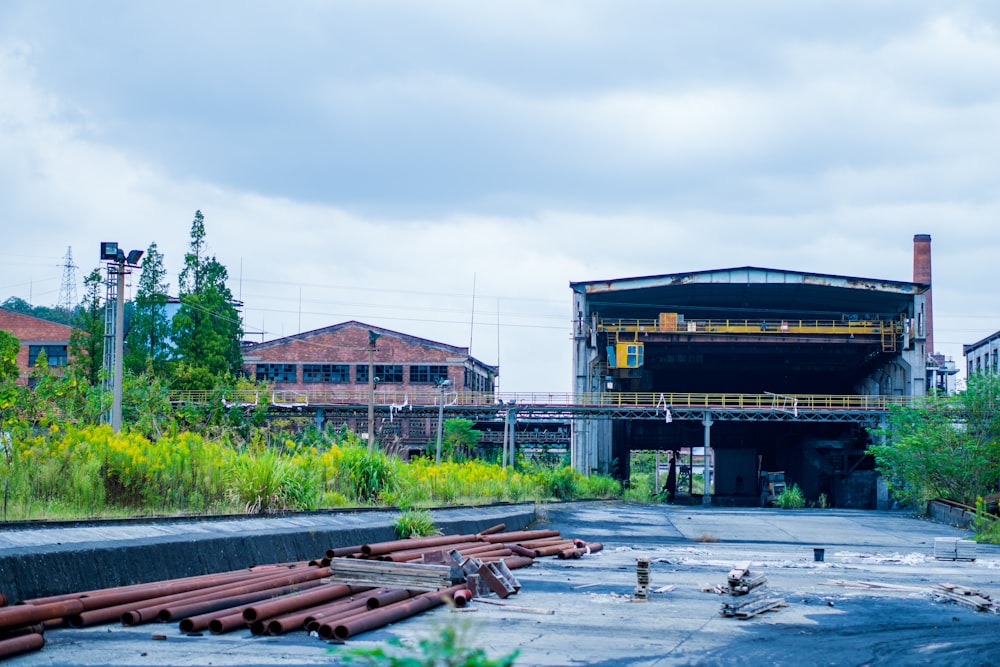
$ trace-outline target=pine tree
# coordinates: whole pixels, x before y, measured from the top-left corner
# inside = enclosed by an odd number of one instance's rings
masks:
[[[204,218],[201,211],[196,211],[191,230],[190,250],[185,256],[184,267],[180,275],[180,308],[172,322],[173,335],[183,371],[176,379],[176,385],[184,384],[187,389],[209,388],[210,378],[238,374],[242,361],[240,342],[243,334],[241,321],[230,290],[226,285],[227,269],[212,256],[208,256],[206,247]]]
[[[166,273],[163,264],[163,256],[159,252],[154,241],[146,251],[141,266],[141,276],[139,280],[132,311],[131,323],[125,343],[126,349],[124,360],[125,367],[134,373],[139,374],[150,368],[156,373],[164,372],[171,353],[170,345],[171,325],[166,311],[169,283],[165,281]]]

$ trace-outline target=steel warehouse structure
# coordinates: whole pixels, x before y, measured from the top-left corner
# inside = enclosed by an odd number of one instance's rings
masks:
[[[585,472],[609,472],[627,480],[630,450],[671,451],[689,475],[707,460],[704,501],[747,503],[760,498],[760,472],[780,470],[812,500],[822,495],[838,506],[875,506],[879,484],[866,450],[873,412],[849,409],[865,398],[890,399],[924,395],[928,385],[928,338],[932,330],[929,308],[930,282],[904,282],[745,266],[705,271],[571,283],[574,313],[573,352],[574,391],[578,394],[601,392],[622,401],[657,405],[662,409],[643,418],[581,417],[573,421],[572,456],[574,467]],[[917,235],[914,249],[922,252],[925,238]],[[846,409],[822,409],[835,404]]]

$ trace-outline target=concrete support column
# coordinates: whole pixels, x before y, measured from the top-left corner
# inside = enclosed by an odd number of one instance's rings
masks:
[[[710,412],[706,412],[702,422],[704,429],[703,454],[704,467],[703,478],[704,482],[703,505],[711,505],[711,494],[710,490],[711,486],[711,446],[710,429],[714,422]]]
[[[325,414],[323,408],[316,408],[315,420],[316,426],[319,431],[322,431],[325,423]]]

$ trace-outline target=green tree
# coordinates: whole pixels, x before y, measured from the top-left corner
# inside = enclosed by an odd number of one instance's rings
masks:
[[[228,276],[226,268],[213,256],[209,257],[206,250],[204,217],[200,211],[196,211],[191,230],[190,250],[185,256],[184,267],[180,275],[180,308],[171,324],[178,357],[191,369],[201,369],[213,376],[231,375],[238,372],[242,362],[240,343],[242,336],[242,325],[230,291],[226,284]],[[186,378],[205,378],[205,374],[188,371]],[[189,389],[209,389],[209,386],[182,386]],[[197,380],[195,384],[204,385],[204,380]],[[179,387],[188,383],[178,382]]]
[[[0,329],[0,383],[7,381],[12,381],[17,379],[19,375],[19,370],[16,362],[16,358],[20,348],[20,341],[10,333]]]
[[[473,449],[480,440],[481,432],[474,428],[474,421],[462,418],[452,418],[444,421],[442,437],[442,448],[445,459],[452,461],[462,461],[470,457]]]
[[[139,374],[150,368],[155,373],[161,373],[166,370],[170,354],[170,344],[171,324],[166,312],[169,284],[166,280],[166,271],[163,264],[163,257],[154,241],[147,250],[141,264],[141,276],[139,280],[132,311],[131,323],[125,343],[126,349],[124,360],[125,367],[133,373]]]
[[[890,487],[897,497],[911,502],[940,497],[969,505],[973,505],[977,496],[995,492],[1000,475],[1000,376],[975,374],[969,378],[967,390],[955,396],[930,396],[921,407],[906,407],[895,409],[890,413],[886,428],[872,431],[885,442],[870,446],[867,451],[875,457],[877,469],[885,476]]]
[[[37,306],[33,306],[26,301],[18,297],[11,297],[6,300],[0,306],[11,311],[63,324],[69,324],[67,313],[62,309],[57,307]]]
[[[102,294],[104,286],[100,268],[96,268],[84,279],[85,293],[82,303],[76,310],[74,320],[74,328],[70,335],[69,344],[69,371],[71,375],[84,378],[89,385],[95,385],[100,381],[103,362],[105,335],[105,306]]]

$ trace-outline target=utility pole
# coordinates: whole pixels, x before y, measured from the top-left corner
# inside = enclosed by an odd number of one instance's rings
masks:
[[[122,423],[123,356],[124,352],[124,282],[127,268],[136,268],[139,260],[144,253],[140,250],[132,250],[127,255],[119,248],[117,242],[100,242],[100,258],[107,262],[108,282],[109,293],[114,286],[114,318],[106,317],[105,345],[107,345],[108,329],[113,329],[113,352],[110,356],[105,349],[105,375],[111,378],[112,400],[111,414],[109,420],[114,433],[121,432]],[[109,300],[107,307],[109,314],[111,305]],[[113,282],[111,278],[112,274],[117,279]]]
[[[368,416],[368,447],[369,451],[373,451],[374,447],[374,391],[375,387],[374,368],[374,353],[376,350],[376,341],[381,335],[369,330],[368,361]]]
[[[439,382],[440,395],[439,398],[439,411],[437,427],[436,464],[440,464],[442,444],[443,422],[443,409],[444,405],[445,391],[451,384],[450,380],[444,379]]]

